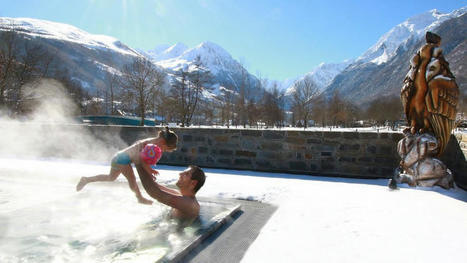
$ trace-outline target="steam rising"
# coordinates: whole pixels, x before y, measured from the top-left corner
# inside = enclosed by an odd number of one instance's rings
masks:
[[[29,106],[33,111],[28,117],[22,120],[9,119],[4,112],[0,112],[0,156],[9,157],[48,158],[68,158],[81,160],[108,161],[117,150],[124,148],[126,144],[121,139],[118,132],[93,134],[87,126],[81,125],[72,117],[77,111],[78,107],[70,98],[60,82],[48,79],[40,80],[23,86],[24,93],[29,102]]]

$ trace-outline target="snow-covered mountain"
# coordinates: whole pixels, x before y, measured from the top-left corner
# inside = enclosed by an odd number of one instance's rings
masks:
[[[145,55],[149,56],[153,61],[161,61],[171,59],[178,57],[184,53],[188,48],[185,44],[181,43],[177,43],[171,46],[169,45],[160,45],[153,49],[145,52]]]
[[[77,82],[93,96],[104,93],[100,89],[105,87],[105,78],[108,73],[113,74],[120,74],[123,66],[132,62],[134,58],[141,55],[135,50],[127,46],[120,41],[110,36],[98,35],[91,34],[70,25],[42,20],[27,18],[16,18],[0,17],[0,34],[7,32],[13,32],[17,42],[18,54],[21,54],[26,46],[39,46],[53,56],[53,67],[49,70],[50,74],[68,74],[67,77]],[[61,76],[50,76],[53,77],[63,77]]]
[[[326,88],[325,92],[329,97],[336,91],[347,99],[363,106],[374,99],[386,96],[398,96],[404,78],[407,73],[409,60],[425,42],[424,36],[427,31],[431,31],[440,35],[442,39],[441,46],[444,55],[450,64],[451,70],[454,74],[461,89],[465,84],[465,69],[467,38],[467,7],[463,7],[448,14],[442,14],[435,9],[410,18],[393,28],[381,37],[378,42],[365,52],[353,63],[334,78],[330,85]]]
[[[282,82],[282,86],[286,88],[286,95],[292,94],[294,90],[293,83],[309,76],[315,82],[322,91],[326,90],[332,83],[333,80],[349,66],[357,70],[361,70],[365,71],[364,64],[369,63],[374,64],[373,66],[369,65],[367,66],[372,67],[386,63],[397,54],[399,48],[407,49],[407,47],[423,38],[426,32],[437,28],[444,22],[450,19],[458,17],[467,12],[467,7],[463,7],[448,14],[444,14],[435,9],[429,11],[412,17],[396,26],[383,35],[376,43],[355,60],[348,60],[341,63],[322,63],[307,74],[291,79]]]
[[[37,37],[57,40],[76,43],[91,49],[107,49],[127,55],[138,55],[138,52],[125,45],[117,39],[110,36],[91,34],[73,26],[67,24],[59,23],[43,20],[28,18],[16,18],[0,17],[0,30],[5,30],[12,29],[19,31],[32,37]]]
[[[156,52],[147,51],[146,53],[154,63],[162,68],[166,69],[170,75],[183,68],[189,68],[193,63],[198,56],[201,62],[210,72],[214,78],[214,93],[219,94],[223,87],[232,90],[239,90],[242,85],[246,85],[251,90],[250,94],[257,92],[258,83],[258,79],[250,73],[222,47],[212,42],[206,41],[193,48],[187,48],[183,43],[178,43],[162,51]]]
[[[120,74],[124,66],[132,62],[135,57],[142,56],[149,57],[155,65],[165,69],[169,77],[182,67],[190,68],[196,57],[200,57],[203,64],[211,73],[214,77],[213,81],[214,93],[219,94],[224,90],[238,91],[242,85],[251,90],[248,94],[252,96],[256,95],[258,84],[257,78],[251,74],[225,50],[218,45],[211,42],[204,42],[193,48],[189,48],[181,42],[171,46],[167,45],[161,45],[149,51],[141,51],[130,48],[115,38],[108,36],[91,34],[70,25],[31,18],[16,18],[0,17],[0,32],[13,31],[22,48],[27,43],[41,46],[54,55],[55,72],[68,72],[69,78],[78,82],[92,95],[102,96],[103,91],[98,89],[105,88],[105,78],[108,73],[115,74]]]
[[[436,28],[445,21],[459,16],[467,12],[467,7],[463,7],[448,14],[444,14],[435,9],[429,11],[412,17],[396,26],[386,33],[378,40],[376,44],[371,47],[356,60],[357,63],[362,63],[371,62],[379,65],[380,64],[388,62],[390,58],[394,57],[396,55],[396,51],[401,45],[405,45],[410,38],[418,40],[425,36],[426,31],[430,31]]]
[[[304,75],[292,80],[287,80],[283,86],[287,87],[285,94],[289,95],[293,93],[295,89],[293,84],[297,81],[300,81],[306,78],[310,78],[318,87],[321,92],[329,85],[336,76],[340,73],[349,65],[354,61],[347,60],[341,63],[322,63],[310,72]]]

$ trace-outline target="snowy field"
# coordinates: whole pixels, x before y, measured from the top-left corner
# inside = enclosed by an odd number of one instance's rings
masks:
[[[390,191],[386,185],[388,180],[369,180],[317,177],[297,175],[213,169],[205,169],[208,180],[197,196],[215,198],[237,198],[269,203],[279,206],[277,210],[266,224],[243,258],[242,262],[465,262],[467,227],[467,192],[460,189],[447,191],[437,187],[433,189],[421,188],[414,189],[403,186],[400,190]],[[87,204],[105,202],[116,209],[108,209],[104,214],[108,223],[102,223],[100,218],[96,220],[99,231],[92,227],[84,229],[90,235],[114,231],[124,231],[147,219],[134,216],[138,214],[152,214],[151,207],[138,204],[132,192],[126,188],[125,178],[119,178],[118,182],[89,185],[80,193],[75,192],[75,185],[80,177],[108,172],[108,164],[75,162],[60,160],[33,160],[0,158],[0,173],[4,175],[12,171],[25,175],[13,178],[0,177],[2,186],[9,185],[8,189],[0,188],[0,215],[4,220],[15,211],[29,207],[56,203],[75,198],[82,199],[91,193]],[[161,166],[157,166],[161,174],[158,179],[161,183],[174,184],[184,167]],[[81,223],[71,217],[62,223],[75,227]],[[67,257],[57,257],[55,262],[68,262]],[[71,208],[83,209],[82,205],[70,203]],[[0,238],[8,230],[3,223]],[[34,178],[36,174],[47,179],[39,181]],[[127,220],[121,225],[118,219]],[[120,188],[110,185],[119,183]],[[35,217],[31,214],[24,217]],[[83,235],[84,230],[77,232]],[[154,205],[154,209],[161,209]]]

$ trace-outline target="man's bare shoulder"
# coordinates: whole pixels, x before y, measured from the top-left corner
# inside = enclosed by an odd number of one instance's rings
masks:
[[[176,200],[174,205],[173,208],[174,208],[180,212],[182,217],[195,217],[199,215],[200,206],[196,198],[184,196],[179,196]]]
[[[199,216],[200,208],[200,206],[197,200],[187,197],[180,197],[184,200],[183,201],[177,205],[173,207],[172,215],[178,218],[191,219],[195,218]]]

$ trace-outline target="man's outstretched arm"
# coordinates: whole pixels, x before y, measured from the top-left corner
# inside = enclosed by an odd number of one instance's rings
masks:
[[[154,180],[151,174],[147,172],[141,164],[136,164],[135,166],[136,168],[142,184],[147,193],[153,198],[162,203],[173,207],[173,203],[174,203],[173,199],[175,196],[171,194],[165,192],[161,190],[159,186]]]

